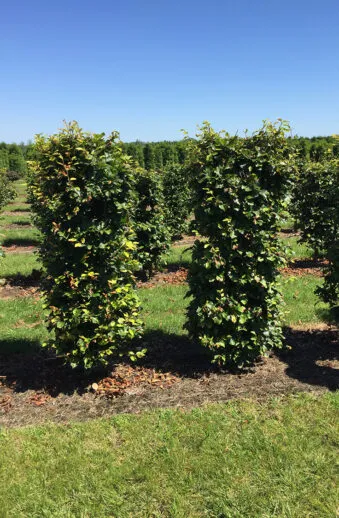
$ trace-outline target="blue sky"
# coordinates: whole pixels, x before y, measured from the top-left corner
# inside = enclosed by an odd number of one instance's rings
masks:
[[[118,130],[123,140],[171,140],[181,138],[181,127],[193,135],[197,125],[208,119],[216,129],[225,129],[232,133],[257,129],[264,118],[275,119],[279,117],[290,120],[294,133],[307,136],[339,134],[339,0],[284,0],[212,0],[208,1],[98,0],[60,0],[53,2],[34,0],[2,2],[0,20],[0,141],[26,141],[38,133],[55,133],[64,120],[77,120],[84,129],[96,132]]]

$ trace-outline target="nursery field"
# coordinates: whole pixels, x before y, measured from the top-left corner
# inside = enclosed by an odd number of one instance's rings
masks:
[[[0,422],[3,427],[0,436],[0,500],[3,516],[126,516],[293,517],[334,517],[336,512],[335,451],[339,436],[335,418],[338,414],[338,333],[325,304],[320,302],[313,290],[322,283],[321,262],[313,260],[309,248],[298,243],[298,236],[288,224],[279,237],[290,248],[288,265],[282,269],[280,279],[286,310],[284,332],[288,348],[259,359],[253,367],[244,371],[230,371],[212,366],[204,351],[194,345],[183,329],[187,304],[187,269],[191,261],[192,236],[186,236],[172,245],[160,268],[150,279],[137,281],[145,330],[142,341],[149,353],[136,364],[127,361],[85,372],[63,365],[63,360],[41,348],[41,343],[47,338],[42,303],[39,294],[39,262],[35,252],[41,236],[31,223],[25,184],[19,181],[14,184],[18,195],[0,214],[0,239],[6,254],[0,265]]]

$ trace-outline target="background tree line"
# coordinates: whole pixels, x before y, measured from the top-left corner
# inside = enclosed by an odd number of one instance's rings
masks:
[[[165,168],[169,165],[174,164],[184,164],[186,157],[186,145],[184,140],[174,141],[144,142],[138,140],[133,142],[123,143],[123,151],[137,161],[139,165],[147,170],[157,170]],[[9,144],[4,142],[0,142],[0,171],[5,172],[9,174],[10,179],[15,179],[24,175],[27,171],[26,161],[31,160],[36,158],[34,148],[31,142],[18,144],[14,143]],[[339,147],[338,140],[330,136],[325,137],[321,136],[308,138],[295,136],[290,138],[291,144],[297,148],[300,156],[308,160],[321,161],[326,157],[339,157]]]

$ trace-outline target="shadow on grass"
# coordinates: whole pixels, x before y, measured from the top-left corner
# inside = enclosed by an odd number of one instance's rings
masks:
[[[30,287],[39,287],[41,279],[41,270],[33,269],[31,273],[26,275],[19,274],[13,275],[8,275],[4,277],[9,285],[12,286],[25,288]]]
[[[164,266],[165,270],[166,270],[169,272],[175,272],[181,269],[189,269],[190,265],[191,267],[191,262],[183,260],[181,261],[177,261],[166,263]]]
[[[324,259],[301,258],[299,259],[293,259],[289,261],[288,266],[292,268],[299,269],[303,269],[303,268],[307,269],[314,268],[320,268],[324,267],[326,263],[325,263]]]
[[[31,208],[30,206],[24,207],[16,207],[16,202],[15,202],[11,204],[10,205],[9,203],[7,207],[9,208],[14,212],[31,212]]]
[[[15,246],[38,246],[41,242],[42,241],[38,238],[33,238],[35,237],[29,238],[23,238],[18,237],[14,238],[5,238],[1,244],[6,247]]]
[[[293,234],[298,235],[298,230],[296,230],[296,229],[292,227],[287,227],[289,228],[283,228],[279,229],[279,232],[286,234]]]
[[[286,343],[292,348],[276,351],[275,353],[278,358],[287,364],[286,375],[303,383],[325,387],[332,391],[337,390],[339,386],[339,338],[337,330],[295,330],[291,328],[285,328]]]
[[[339,306],[336,306],[329,309],[328,308],[324,309],[316,309],[315,311],[318,317],[329,325],[334,325],[338,327],[339,327]]]
[[[32,227],[32,224],[30,220],[14,220],[13,223],[15,225],[17,225],[21,227]]]

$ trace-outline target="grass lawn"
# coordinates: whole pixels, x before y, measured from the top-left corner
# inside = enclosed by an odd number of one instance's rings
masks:
[[[40,242],[40,235],[39,231],[35,228],[27,228],[23,227],[22,229],[2,229],[0,237],[1,243],[4,246],[18,245],[19,246],[34,245],[38,245]]]
[[[10,203],[3,209],[4,211],[21,212],[30,212],[31,210],[30,204],[22,202],[18,202],[14,201],[15,202]]]
[[[292,236],[290,237],[282,237],[281,240],[287,248],[287,257],[291,259],[300,259],[311,258],[313,254],[312,255],[312,250],[302,243],[299,243],[299,236]]]
[[[6,255],[1,260],[0,278],[7,278],[14,277],[18,275],[23,276],[29,276],[32,272],[33,269],[38,269],[40,266],[37,255],[30,253],[11,253]]]
[[[21,215],[0,215],[0,227],[3,233],[4,229],[4,226],[9,225],[27,225],[31,224],[31,219],[30,215],[24,212],[23,212],[19,214]]]
[[[11,517],[134,517],[163,517],[298,518],[310,517],[319,518],[335,517],[337,507],[336,470],[338,434],[335,417],[338,413],[339,401],[338,394],[328,394],[318,397],[306,395],[270,400],[264,403],[253,401],[234,401],[227,404],[210,405],[188,411],[172,410],[155,411],[136,415],[124,415],[79,424],[63,425],[50,425],[0,431],[0,503],[2,516]]]
[[[29,228],[22,227],[24,228],[20,229],[1,229],[0,241],[3,246],[7,246],[16,245],[18,246],[37,245],[40,243],[40,233],[35,227]]]

